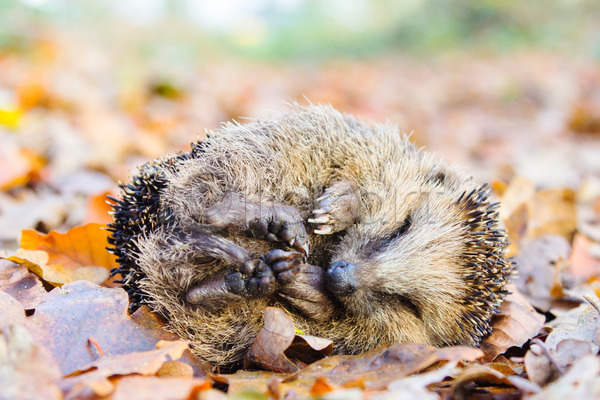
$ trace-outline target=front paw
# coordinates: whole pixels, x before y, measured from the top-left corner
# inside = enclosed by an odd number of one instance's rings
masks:
[[[278,205],[270,206],[266,215],[254,219],[249,222],[249,231],[251,235],[257,238],[272,241],[286,242],[290,247],[300,250],[306,257],[309,253],[308,236],[303,221],[299,213],[294,207]]]
[[[313,212],[313,216],[307,220],[313,225],[315,234],[326,235],[341,231],[350,226],[354,221],[358,213],[360,203],[358,193],[354,184],[348,181],[340,181],[327,188],[321,196],[316,201],[317,203]]]

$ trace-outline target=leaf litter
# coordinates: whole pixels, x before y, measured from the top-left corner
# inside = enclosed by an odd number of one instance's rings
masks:
[[[312,67],[282,63],[276,67],[248,61],[235,64],[220,61],[196,66],[201,83],[186,75],[177,79],[161,75],[160,68],[146,69],[129,64],[116,47],[113,54],[84,38],[53,36],[49,39],[32,39],[39,58],[30,58],[18,53],[0,53],[0,90],[14,93],[14,102],[0,106],[0,388],[1,398],[93,399],[352,398],[541,398],[600,398],[599,330],[598,297],[600,293],[600,172],[598,132],[598,88],[588,83],[600,81],[596,61],[570,61],[557,54],[517,53],[509,59],[468,55],[440,57],[435,65],[418,59],[390,56],[377,60],[339,61]],[[127,294],[106,279],[115,259],[105,251],[107,213],[106,196],[117,191],[116,181],[126,179],[137,165],[168,152],[185,148],[200,130],[240,116],[267,117],[266,109],[283,109],[278,99],[300,99],[303,95],[315,102],[329,102],[340,109],[380,121],[390,120],[441,157],[469,166],[478,181],[492,181],[518,270],[512,292],[493,321],[493,331],[479,349],[456,347],[438,349],[418,344],[400,344],[353,356],[330,356],[333,342],[300,334],[279,309],[265,309],[265,327],[248,356],[246,370],[224,375],[194,357],[187,344],[165,330],[163,320],[144,306],[132,315],[127,315]],[[136,79],[109,81],[113,71]]]

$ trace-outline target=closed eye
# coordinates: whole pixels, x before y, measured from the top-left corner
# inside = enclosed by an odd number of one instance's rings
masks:
[[[372,254],[372,253],[381,251],[387,247],[390,244],[394,242],[403,236],[408,232],[412,225],[412,218],[408,215],[400,227],[388,235],[376,241],[370,245],[368,251],[367,249],[367,254]]]
[[[384,242],[388,242],[393,241],[405,235],[411,227],[412,225],[412,219],[410,215],[406,217],[401,226],[394,231],[390,234],[384,239]]]

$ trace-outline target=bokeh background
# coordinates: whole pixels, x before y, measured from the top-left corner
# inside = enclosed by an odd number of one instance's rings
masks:
[[[589,0],[547,0],[542,2],[442,0],[230,0],[208,1],[176,0],[0,0],[0,249],[15,249],[21,229],[61,230],[90,221],[106,222],[105,193],[116,193],[116,181],[127,179],[139,164],[164,154],[189,148],[189,143],[229,119],[272,118],[290,109],[290,103],[330,103],[342,111],[397,125],[402,132],[411,133],[415,142],[451,162],[461,163],[478,181],[507,182],[516,176],[532,180],[538,187],[600,188],[600,2]]]

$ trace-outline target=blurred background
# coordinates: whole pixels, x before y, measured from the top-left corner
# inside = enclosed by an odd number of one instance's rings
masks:
[[[116,181],[128,179],[137,165],[166,153],[189,149],[189,143],[229,119],[272,118],[290,109],[289,103],[330,103],[340,110],[379,122],[390,122],[411,135],[414,141],[448,161],[462,164],[478,181],[504,183],[516,176],[527,178],[540,188],[600,185],[600,1],[548,0],[539,3],[510,0],[453,1],[429,0],[235,0],[204,1],[180,0],[0,0],[0,250],[15,248],[21,229],[58,230],[91,221],[106,222],[105,193],[116,193]]]

